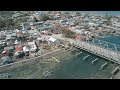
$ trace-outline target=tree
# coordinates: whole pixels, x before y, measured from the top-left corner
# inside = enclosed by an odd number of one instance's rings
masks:
[[[36,22],[40,21],[35,17],[33,17],[33,20]]]
[[[81,16],[81,13],[80,12],[76,12],[76,16]]]
[[[64,37],[69,38],[75,38],[76,33],[72,31],[64,29],[62,31]]]
[[[106,24],[108,25],[112,25],[111,21],[112,15],[107,14],[103,17],[106,19],[107,19]]]
[[[5,19],[6,25],[6,26],[10,27],[8,26],[14,26],[15,23],[14,23],[12,19],[7,19],[6,21]]]
[[[5,22],[3,18],[1,16],[0,19],[0,28],[6,27],[5,26]]]
[[[45,21],[50,19],[49,16],[45,15],[42,15],[41,18],[42,21]]]

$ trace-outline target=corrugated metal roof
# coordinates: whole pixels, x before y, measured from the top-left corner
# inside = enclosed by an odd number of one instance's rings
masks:
[[[54,42],[58,39],[56,39],[52,37],[51,36],[48,40],[52,42]]]

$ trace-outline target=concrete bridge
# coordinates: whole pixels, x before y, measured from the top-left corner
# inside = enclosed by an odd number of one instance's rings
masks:
[[[97,39],[93,39],[90,41],[85,40],[87,41],[85,41],[77,39],[73,40],[72,42],[74,46],[84,50],[86,51],[94,54],[101,57],[113,62],[117,64],[120,64],[120,50],[119,52],[120,48],[120,45],[118,45],[104,41]]]

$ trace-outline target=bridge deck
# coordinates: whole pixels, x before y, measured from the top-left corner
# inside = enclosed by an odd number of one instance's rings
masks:
[[[113,51],[106,48],[104,48],[100,46],[94,45],[87,42],[85,42],[78,40],[76,40],[72,43],[78,47],[80,47],[80,48],[89,52],[97,55],[104,58],[112,61],[116,63],[120,64],[120,53],[118,52]]]

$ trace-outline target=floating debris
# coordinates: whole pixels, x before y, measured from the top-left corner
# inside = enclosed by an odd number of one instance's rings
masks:
[[[58,62],[60,62],[57,58],[53,57],[52,58]]]
[[[99,59],[97,57],[96,59],[92,61],[92,65],[93,64]]]
[[[118,66],[112,71],[112,75],[113,75],[117,74],[119,70],[119,66]]]
[[[108,62],[104,63],[101,67],[101,71],[102,70],[106,67],[108,66]]]
[[[113,77],[110,77],[110,79],[113,79]]]
[[[48,76],[52,75],[51,74],[51,71],[47,70],[48,71],[44,71],[43,74],[45,77]]]
[[[8,79],[11,75],[12,74],[6,73],[2,74],[0,74],[0,79]]]
[[[88,55],[84,57],[83,60],[85,60],[91,55]]]
[[[83,53],[81,52],[76,55],[77,56],[82,54]]]

